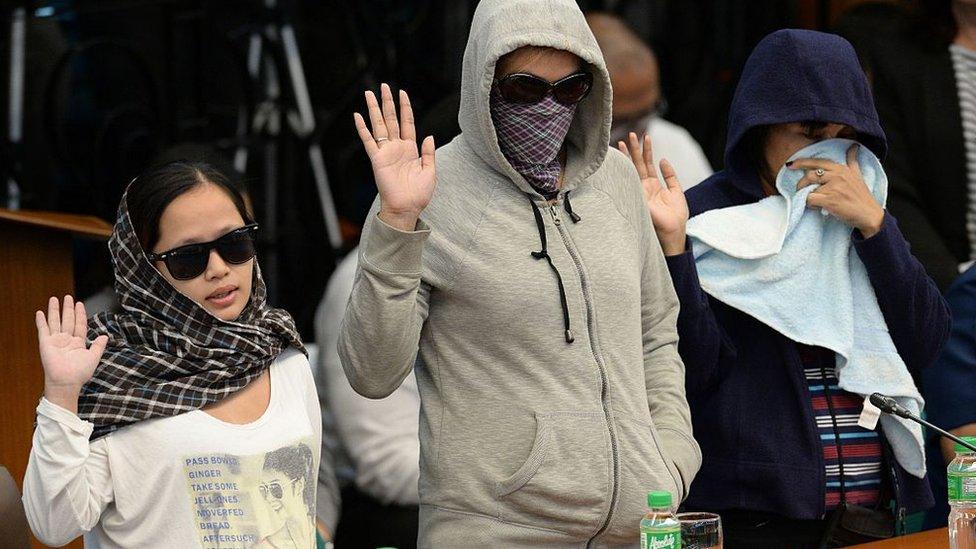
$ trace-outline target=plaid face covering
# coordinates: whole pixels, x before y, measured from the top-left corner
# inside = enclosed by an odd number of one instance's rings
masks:
[[[131,224],[123,195],[116,224],[109,242],[115,273],[116,291],[125,313],[95,315],[90,322],[88,335],[89,343],[103,333],[109,337],[107,348],[91,380],[84,385],[79,401],[79,417],[95,424],[92,440],[108,434],[125,425],[152,418],[175,416],[217,402],[241,389],[264,372],[289,344],[305,352],[291,316],[284,310],[270,308],[266,302],[266,290],[255,259],[252,291],[249,302],[236,321],[222,321],[171,286],[148,261]]]
[[[490,110],[502,153],[515,169],[541,194],[549,198],[558,193],[558,179],[561,168],[558,156],[575,114],[576,105],[568,106],[558,103],[550,92],[541,101],[531,104],[510,103],[503,99],[495,86],[490,96]]]

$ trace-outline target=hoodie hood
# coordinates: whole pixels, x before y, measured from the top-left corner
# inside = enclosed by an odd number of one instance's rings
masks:
[[[813,31],[788,29],[774,32],[760,41],[747,60],[731,105],[725,154],[725,164],[731,184],[750,195],[762,196],[755,168],[743,143],[743,138],[750,129],[758,126],[793,122],[814,121],[846,124],[858,133],[857,140],[869,148],[878,157],[883,159],[887,149],[885,136],[881,128],[869,84],[851,44],[837,35]]]
[[[511,180],[524,192],[541,196],[510,164],[501,151],[491,116],[489,97],[498,58],[523,46],[549,47],[572,53],[582,59],[586,69],[593,73],[594,81],[592,91],[580,103],[566,139],[567,163],[561,191],[571,190],[603,164],[608,150],[612,96],[609,77],[602,54],[577,4],[572,0],[482,0],[476,9],[463,59],[459,123],[464,141],[485,163]]]

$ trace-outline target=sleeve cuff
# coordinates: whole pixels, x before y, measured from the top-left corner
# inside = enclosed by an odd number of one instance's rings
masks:
[[[666,262],[676,294],[683,309],[690,307],[702,308],[708,305],[706,296],[701,290],[691,243],[688,240],[685,253],[665,257]]]
[[[421,272],[423,248],[430,235],[430,229],[422,220],[418,220],[417,225],[414,231],[402,231],[391,226],[382,221],[377,215],[369,221],[370,225],[369,230],[362,245],[363,249],[362,256],[364,263],[374,268],[388,273],[419,276]]]
[[[855,228],[852,233],[852,238],[855,243],[865,242],[874,240],[884,233],[890,233],[891,231],[890,227],[893,223],[893,217],[886,211],[885,211],[881,228],[879,230],[876,234],[869,238],[865,238],[859,229]]]
[[[36,410],[38,415],[53,420],[59,424],[87,437],[90,437],[94,429],[94,424],[90,422],[83,420],[75,414],[57,405],[42,397]]]
[[[859,230],[854,230],[851,237],[854,248],[868,269],[876,268],[891,269],[893,265],[897,271],[904,263],[911,251],[908,244],[901,232],[894,217],[889,212],[885,212],[885,216],[881,229],[875,234],[869,238],[865,238]]]

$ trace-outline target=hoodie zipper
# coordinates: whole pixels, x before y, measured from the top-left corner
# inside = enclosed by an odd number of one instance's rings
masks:
[[[596,539],[606,531],[611,521],[613,514],[613,510],[617,503],[619,487],[618,441],[609,404],[609,381],[605,365],[595,347],[595,328],[593,322],[592,300],[589,289],[589,284],[582,270],[582,262],[575,250],[570,244],[571,241],[563,226],[557,211],[556,204],[548,204],[549,210],[562,241],[573,261],[580,279],[587,315],[586,321],[590,344],[591,352],[599,368],[601,377],[601,403],[605,416],[611,441],[613,474],[613,478],[610,505],[603,523],[598,531],[587,541],[587,547],[591,547]]]

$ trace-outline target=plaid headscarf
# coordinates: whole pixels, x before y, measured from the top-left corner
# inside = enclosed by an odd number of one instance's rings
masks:
[[[552,197],[558,192],[558,179],[561,168],[558,156],[575,114],[576,105],[567,106],[557,102],[550,92],[540,102],[529,104],[510,103],[502,98],[497,87],[493,87],[490,96],[490,111],[502,153],[514,168],[543,196]]]
[[[88,334],[89,342],[101,335],[109,336],[107,348],[92,378],[83,387],[79,401],[79,417],[95,424],[92,440],[108,434],[125,425],[152,418],[175,416],[217,402],[241,389],[264,372],[286,347],[293,346],[305,352],[291,316],[284,310],[270,308],[266,302],[266,289],[255,258],[251,297],[240,316],[234,321],[221,320],[175,289],[148,261],[131,223],[124,195],[109,245],[114,267],[116,291],[124,312],[120,314],[101,313],[91,319]]]

